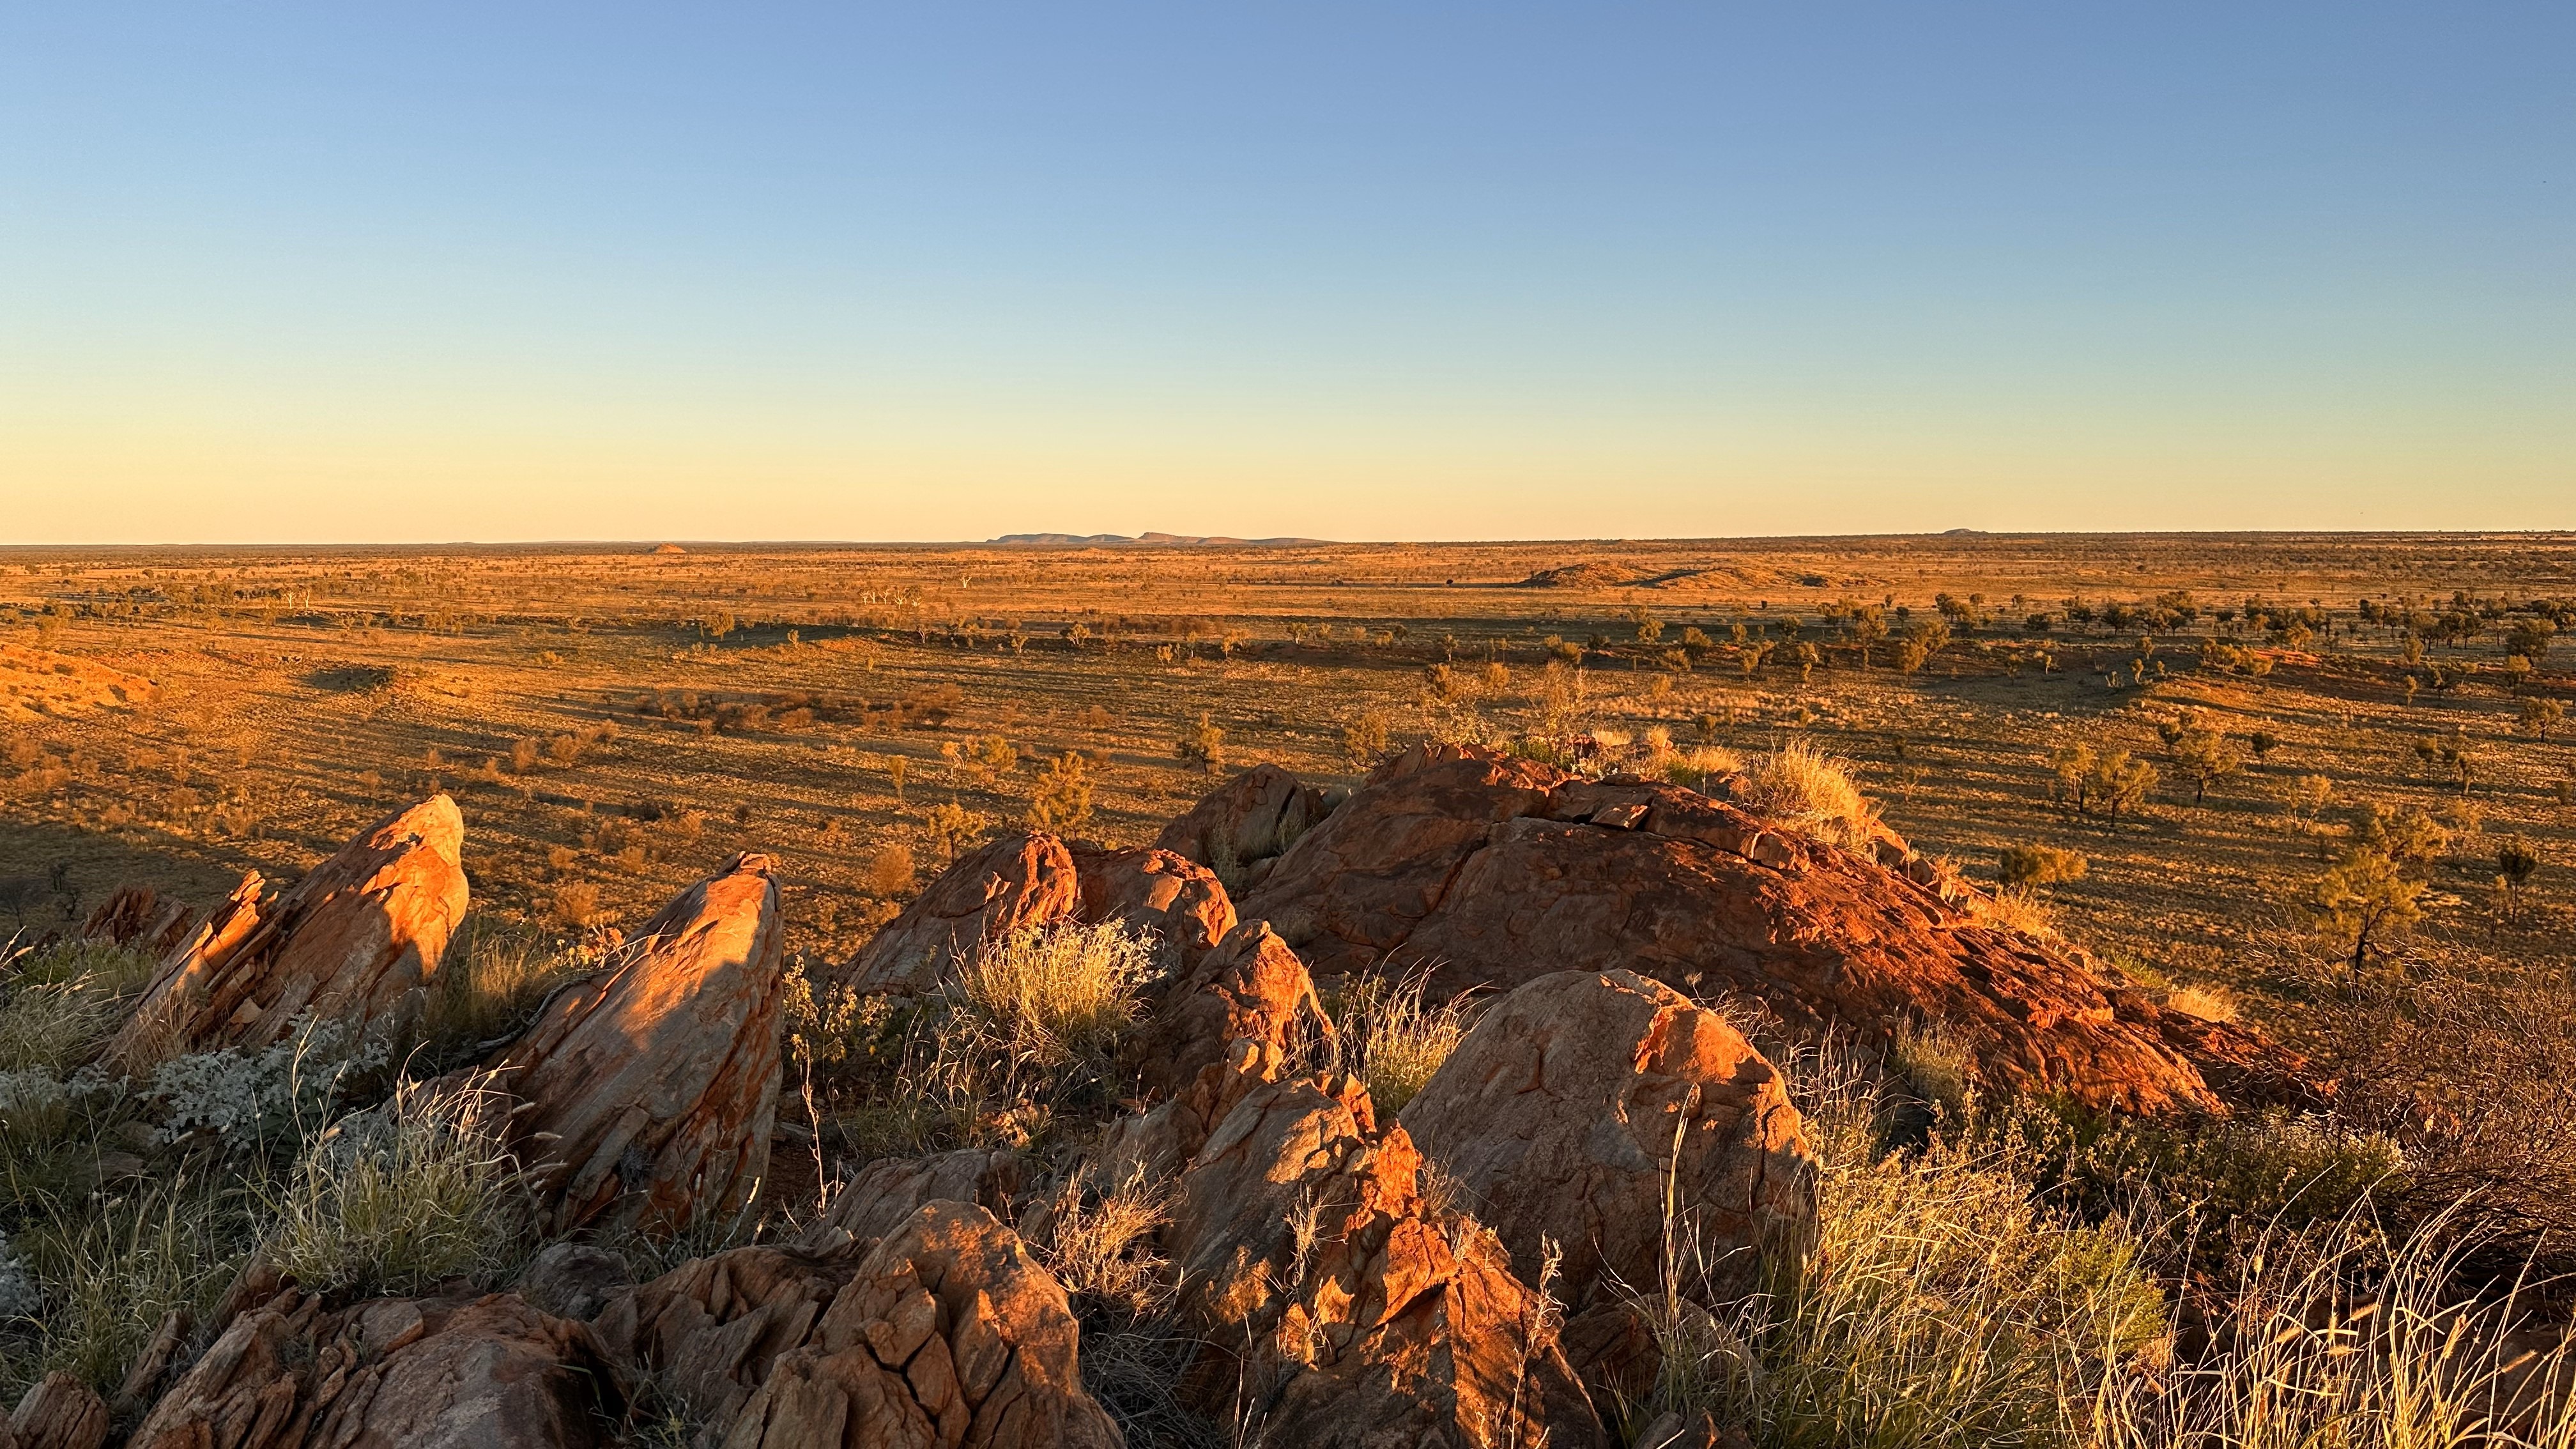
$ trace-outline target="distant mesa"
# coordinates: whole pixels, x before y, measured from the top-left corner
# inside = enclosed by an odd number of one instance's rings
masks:
[[[673,556],[686,554],[686,549],[675,543],[663,543],[653,550],[656,555]]]
[[[1706,566],[1653,571],[1597,560],[1590,560],[1540,570],[1511,586],[1525,588],[1640,588],[1679,591],[1735,590],[1750,586],[1784,583],[1805,578],[1777,568],[1754,566]]]
[[[1004,535],[988,541],[993,545],[1032,547],[1106,547],[1129,546],[1199,547],[1298,547],[1327,545],[1332,541],[1302,537],[1276,537],[1247,539],[1223,536],[1187,536],[1156,532],[1148,532],[1137,536],[1109,534],[1077,535],[1062,533],[1035,533]]]
[[[1616,587],[1639,583],[1652,576],[1644,571],[1599,561],[1587,561],[1539,570],[1521,581],[1518,587],[1537,588],[1585,588]]]

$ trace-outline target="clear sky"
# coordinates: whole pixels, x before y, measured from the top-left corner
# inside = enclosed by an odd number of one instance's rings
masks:
[[[1693,535],[1977,528],[2576,527],[2576,4],[2224,4],[978,3],[905,4],[116,3],[0,6],[0,541],[978,538],[1013,530],[1293,533],[1348,539]]]

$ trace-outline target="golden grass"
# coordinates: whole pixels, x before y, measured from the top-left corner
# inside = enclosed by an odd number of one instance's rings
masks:
[[[1368,976],[1344,991],[1337,1048],[1356,1059],[1345,1064],[1366,1083],[1373,1103],[1382,1118],[1398,1113],[1446,1061],[1472,1025],[1469,999],[1463,996],[1438,1005],[1426,1002],[1427,975],[1417,974],[1400,981]]]
[[[1853,779],[1849,765],[1801,739],[1748,761],[1740,794],[1748,809],[1837,845],[1858,846],[1870,839],[1878,818],[1878,807],[1864,796]]]

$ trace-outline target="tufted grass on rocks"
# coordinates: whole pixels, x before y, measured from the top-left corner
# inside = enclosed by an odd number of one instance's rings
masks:
[[[1858,788],[1847,764],[1828,755],[1801,738],[1747,762],[1740,796],[1751,810],[1806,831],[1831,843],[1855,847],[1869,838],[1878,817],[1878,809]]]
[[[988,945],[959,966],[949,993],[953,1011],[982,1027],[995,1045],[1016,1059],[1041,1069],[1104,1064],[1139,1011],[1137,992],[1153,971],[1153,954],[1144,936],[1116,922],[1096,925],[1066,924],[1020,929]]]
[[[113,1394],[168,1312],[185,1310],[202,1323],[243,1261],[247,1224],[237,1192],[192,1181],[177,1180],[81,1204],[49,1206],[17,1240],[42,1289],[41,1345],[33,1369],[69,1372],[102,1394]]]
[[[476,1047],[524,1029],[549,991],[564,981],[600,964],[597,959],[524,933],[476,930],[452,950],[428,993],[425,1030],[433,1060],[460,1064],[476,1055]]]
[[[1378,1113],[1387,1118],[1400,1111],[1449,1057],[1474,1022],[1470,999],[1463,996],[1438,1005],[1427,1001],[1428,976],[1420,973],[1397,981],[1377,976],[1360,979],[1341,994],[1340,1050],[1354,1057],[1342,1065],[1362,1078]]]
[[[308,1143],[281,1186],[260,1193],[263,1213],[272,1224],[260,1250],[267,1261],[313,1291],[363,1296],[422,1292],[456,1277],[488,1284],[519,1257],[522,1216],[516,1165],[497,1133],[504,1101],[479,1078],[461,1085],[405,1084],[383,1106],[344,1118]]]

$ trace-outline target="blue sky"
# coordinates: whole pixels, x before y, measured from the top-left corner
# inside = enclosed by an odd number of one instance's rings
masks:
[[[969,538],[1040,529],[1428,538],[1885,531],[1937,528],[2576,527],[2576,6],[1681,6],[201,6],[14,6],[0,20],[0,537],[18,541],[639,538]]]

